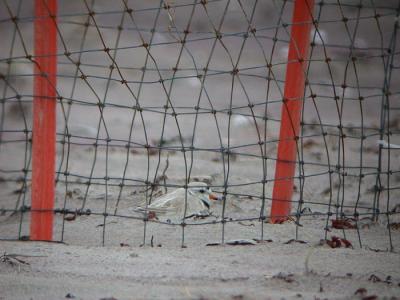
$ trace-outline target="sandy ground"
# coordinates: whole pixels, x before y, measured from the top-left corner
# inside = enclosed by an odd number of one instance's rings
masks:
[[[377,252],[361,249],[334,249],[297,243],[288,245],[274,242],[250,246],[221,246],[178,249],[152,247],[90,247],[32,242],[1,242],[1,251],[11,255],[15,254],[24,264],[11,259],[12,264],[5,262],[0,263],[0,285],[1,299],[64,299],[70,297],[76,299],[278,299],[368,299],[378,299],[396,299],[400,293],[400,278],[398,268],[400,264],[399,253]]]
[[[352,217],[355,210],[369,218],[372,211],[375,193],[383,81],[386,75],[380,55],[382,50],[389,45],[396,16],[392,7],[397,7],[397,1],[386,1],[377,25],[374,8],[364,8],[354,43],[357,61],[348,65],[349,41],[357,16],[356,7],[324,5],[321,19],[334,21],[320,24],[321,36],[317,38],[310,70],[303,115],[306,125],[302,127],[303,143],[300,154],[306,164],[295,173],[305,175],[304,187],[296,178],[292,214],[302,209],[303,215],[298,226],[292,220],[284,224],[272,225],[258,220],[265,199],[264,216],[270,213],[283,85],[287,55],[288,32],[280,28],[275,51],[271,54],[280,1],[261,1],[254,18],[258,39],[248,38],[238,65],[240,75],[232,77],[232,61],[236,62],[243,37],[228,34],[248,30],[239,2],[231,1],[222,31],[227,34],[215,48],[203,86],[198,78],[211,54],[214,32],[209,22],[218,23],[227,1],[209,1],[208,17],[200,5],[192,19],[192,41],[187,42],[175,73],[180,45],[176,40],[178,33],[170,32],[171,24],[184,31],[192,5],[184,5],[168,12],[162,8],[151,51],[155,62],[148,62],[144,83],[140,85],[146,52],[140,47],[142,41],[129,18],[121,19],[124,3],[97,0],[93,7],[102,39],[111,48],[119,48],[115,61],[122,73],[109,70],[110,62],[95,26],[90,26],[83,46],[84,54],[79,54],[87,13],[82,1],[60,1],[60,31],[71,55],[70,60],[63,56],[65,49],[60,49],[58,91],[65,98],[57,107],[57,168],[59,180],[56,186],[55,209],[90,210],[91,215],[55,215],[54,240],[64,243],[15,242],[29,237],[30,212],[12,214],[10,210],[30,207],[31,175],[28,171],[24,185],[23,170],[31,167],[32,77],[33,64],[26,60],[21,41],[18,37],[10,53],[14,25],[6,9],[0,9],[1,24],[0,31],[5,42],[0,45],[0,72],[8,75],[7,85],[0,86],[6,100],[1,106],[3,124],[0,147],[0,256],[0,299],[302,299],[399,299],[400,295],[400,220],[398,208],[400,204],[400,150],[382,151],[381,185],[389,190],[382,193],[377,207],[383,212],[393,211],[388,220],[383,214],[377,222],[361,217],[357,229],[339,230],[332,228],[331,219],[341,212]],[[221,196],[227,181],[228,185],[224,216],[222,203],[215,203],[211,208],[212,216],[204,219],[187,219],[188,226],[144,222],[135,209],[150,200],[143,181],[156,181],[164,170],[169,191],[184,184],[187,178],[208,182],[215,193]],[[136,10],[135,19],[145,40],[149,39],[159,1],[128,1]],[[32,53],[32,7],[25,2],[20,11],[20,31],[28,52]],[[174,117],[169,109],[166,117],[161,156],[154,148],[148,156],[144,144],[156,147],[161,140],[166,94],[164,88],[171,91],[169,99],[178,116]],[[400,119],[397,109],[392,109],[387,123],[391,143],[400,144]],[[389,107],[398,107],[399,67],[392,70],[391,94],[388,100]],[[268,74],[263,53],[273,62],[274,79],[267,94],[265,78]],[[349,248],[330,248],[323,240],[333,241],[334,236],[344,238],[353,245]],[[232,150],[229,167],[222,162],[221,148],[229,143]],[[243,239],[255,245],[206,245]],[[344,166],[345,176],[327,174],[338,165]],[[290,21],[291,1],[282,14],[283,20]],[[61,144],[67,127],[71,136],[70,143]],[[125,25],[118,43],[116,28],[121,22]],[[342,21],[342,12],[350,19],[347,30]],[[131,107],[139,103],[144,110],[141,115]],[[182,142],[185,147],[193,146],[195,151],[181,152]],[[194,106],[202,108],[195,124]],[[81,72],[87,76],[87,81],[74,80]],[[162,186],[156,191],[154,198],[166,192]],[[101,116],[97,102],[106,104]],[[79,60],[82,64],[79,73],[73,63]],[[331,57],[330,69],[326,67],[325,56]],[[16,1],[8,4],[16,15]],[[185,4],[189,1],[169,1],[173,5]],[[243,6],[249,14],[252,6],[250,2]],[[265,138],[266,146],[261,148],[256,144]],[[346,135],[342,145],[338,137],[342,132]],[[104,146],[107,138],[111,139],[109,150]],[[8,55],[19,58],[7,63]],[[159,84],[160,75],[165,81],[165,87]],[[16,91],[22,96],[20,103],[15,96]],[[121,85],[121,76],[130,82]],[[327,45],[324,54],[321,37]],[[97,137],[99,145],[96,150],[93,145]],[[141,87],[139,101],[134,100]],[[393,66],[399,65],[394,55]],[[262,155],[268,157],[264,166]],[[226,113],[232,108],[231,119]],[[118,216],[113,216],[118,204]],[[314,104],[310,94],[316,95]],[[327,133],[325,141],[321,129]],[[306,201],[299,207],[299,199]],[[130,141],[131,149],[124,148]]]

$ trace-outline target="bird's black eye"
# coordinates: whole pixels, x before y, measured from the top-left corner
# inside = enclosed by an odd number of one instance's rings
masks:
[[[200,189],[199,191],[200,193],[204,193],[206,191],[204,189]]]

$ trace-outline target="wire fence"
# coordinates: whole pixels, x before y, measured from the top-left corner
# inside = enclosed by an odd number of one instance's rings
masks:
[[[54,241],[82,243],[154,243],[153,239],[184,245],[191,240],[207,242],[247,237],[266,240],[279,230],[296,239],[325,239],[333,246],[339,234],[345,240],[392,250],[399,247],[400,211],[400,151],[398,19],[400,10],[399,1],[316,1],[313,11],[313,18],[304,95],[301,112],[300,131],[296,141],[297,154],[291,213],[287,222],[281,225],[268,224],[270,213],[281,122],[281,110],[284,103],[285,70],[288,65],[288,50],[294,1],[258,0],[102,1],[98,0],[60,1],[56,22],[58,43],[57,58],[57,112]],[[28,239],[31,208],[32,157],[32,111],[34,78],[43,75],[35,71],[33,32],[33,1],[3,1],[0,5],[0,29],[2,36],[0,63],[1,102],[0,107],[0,239]],[[190,201],[200,201],[190,182],[205,182],[219,200],[210,203],[200,202],[201,211],[190,213]],[[157,201],[172,193],[172,197],[183,198],[183,210],[178,212],[152,208]]]

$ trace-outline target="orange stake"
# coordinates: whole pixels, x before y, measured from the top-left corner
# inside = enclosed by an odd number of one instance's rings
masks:
[[[291,38],[289,48],[284,94],[284,99],[281,111],[281,119],[280,134],[274,184],[272,205],[271,210],[271,222],[275,223],[286,220],[291,210],[291,202],[293,191],[293,181],[295,173],[297,148],[296,139],[299,133],[302,102],[304,95],[306,75],[305,74],[309,49],[311,25],[313,20],[312,15],[314,0],[296,0],[292,20]]]
[[[56,25],[52,17],[57,15],[57,0],[35,0],[34,43],[35,59],[35,71],[34,86],[33,115],[32,152],[33,152],[32,163],[32,191],[30,240],[52,240],[55,179],[55,160],[56,124],[56,100],[57,44],[57,34]]]

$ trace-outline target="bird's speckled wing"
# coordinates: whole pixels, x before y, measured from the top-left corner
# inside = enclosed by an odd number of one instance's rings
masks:
[[[201,199],[188,192],[187,195],[187,204],[186,215],[185,212],[185,196],[186,192],[185,189],[181,188],[160,197],[154,200],[152,204],[148,206],[148,211],[152,211],[156,213],[157,217],[162,220],[163,219],[168,219],[173,222],[179,222],[183,219],[184,215],[187,216],[203,214],[208,210],[205,206]]]
[[[154,200],[148,207],[148,209],[165,209],[167,210],[182,205],[182,201],[184,204],[185,194],[185,190],[181,188],[178,189],[172,192],[166,194]]]

